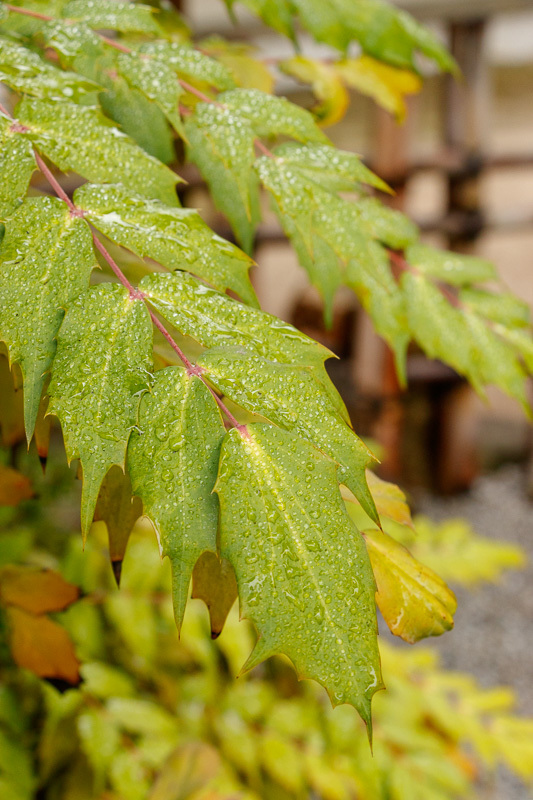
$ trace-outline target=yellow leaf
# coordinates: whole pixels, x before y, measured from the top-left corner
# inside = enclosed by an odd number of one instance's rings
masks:
[[[415,73],[405,69],[399,69],[375,60],[369,56],[364,55],[356,59],[348,59],[335,64],[337,73],[347,85],[371,97],[382,107],[396,116],[398,121],[403,121],[406,114],[405,96],[418,93],[422,86],[422,81]]]
[[[292,76],[301,82],[311,84],[313,92],[320,102],[312,110],[321,125],[326,126],[332,125],[344,118],[349,102],[348,94],[339,75],[336,70],[334,65],[301,56],[296,56],[278,64],[280,70]]]
[[[453,627],[453,615],[456,609],[456,599],[453,593],[436,573],[416,560],[405,547],[386,534],[375,529],[363,532],[377,585],[376,602],[391,632],[408,642],[413,643],[425,637],[440,635]]]
[[[29,479],[17,471],[8,467],[0,466],[0,505],[9,506],[16,506],[21,502],[32,497],[33,493]]]
[[[8,607],[6,611],[10,633],[10,646],[13,659],[19,667],[28,669],[40,677],[61,679],[73,684],[79,683],[79,663],[75,654],[73,645],[67,633],[61,626],[44,616],[37,616],[15,607]]]
[[[376,475],[371,470],[367,470],[366,475],[368,485],[375,502],[377,510],[379,515],[386,517],[400,524],[413,528],[413,524],[409,507],[407,503],[405,495],[397,485],[383,480]],[[345,502],[358,506],[360,505],[354,496],[345,487],[341,487],[341,493]],[[348,513],[350,513],[350,508],[348,505]]]
[[[235,574],[229,561],[224,558],[220,559],[215,553],[207,551],[200,556],[193,570],[193,584],[192,597],[203,600],[208,608],[210,616],[212,638],[217,638],[221,632],[228,614],[238,594]]]
[[[200,43],[202,50],[218,60],[230,70],[237,85],[242,88],[254,88],[270,94],[273,92],[274,84],[273,76],[266,65],[253,57],[254,48],[243,44],[226,42],[218,37],[214,37]]]
[[[50,570],[44,570],[10,565],[0,570],[0,598],[3,604],[17,607],[33,614],[41,614],[62,610],[79,598],[79,591],[77,587],[65,581],[60,574]]]

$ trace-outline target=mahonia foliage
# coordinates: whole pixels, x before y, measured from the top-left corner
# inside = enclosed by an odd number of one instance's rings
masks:
[[[324,684],[334,704],[352,703],[370,728],[370,698],[381,686],[374,593],[391,629],[409,641],[450,629],[456,600],[441,580],[380,529],[379,513],[410,525],[404,498],[366,478],[374,456],[352,430],[345,407],[324,369],[330,351],[260,309],[248,276],[261,187],[267,192],[304,269],[323,295],[328,320],[336,290],[343,284],[352,288],[395,354],[400,378],[405,375],[405,354],[410,339],[469,378],[479,392],[491,381],[526,405],[525,380],[533,365],[533,344],[525,305],[482,287],[496,278],[492,265],[480,259],[432,250],[419,242],[417,227],[371,193],[388,189],[355,155],[334,149],[313,114],[271,93],[265,66],[252,70],[250,53],[211,39],[196,50],[179,15],[139,4],[109,0],[32,1],[0,6],[0,78],[13,94],[0,116],[1,192],[0,338],[23,381],[25,427],[28,443],[35,434],[39,454],[46,454],[45,410],[60,420],[68,459],[80,460],[83,483],[80,520],[85,538],[94,519],[108,522],[111,556],[118,576],[130,529],[142,509],[157,531],[161,551],[172,563],[175,618],[180,627],[194,569],[194,592],[209,605],[216,635],[237,592],[243,614],[255,624],[259,637],[247,668],[276,652],[290,656],[299,674]],[[455,66],[441,45],[407,15],[377,0],[251,0],[245,3],[275,29],[293,38],[295,21],[340,52],[338,69],[345,82],[366,92],[364,74],[378,73],[383,90],[370,92],[396,112],[403,94],[417,88],[414,57],[421,53],[449,71]],[[182,179],[170,168],[177,136],[211,188],[214,202],[227,217],[243,250],[216,235],[193,209],[181,208],[176,189]],[[292,72],[331,100],[328,75],[298,65]],[[78,176],[73,199],[67,196],[47,164]],[[370,524],[363,539],[346,507],[355,498]],[[48,179],[53,197],[28,189],[36,168]],[[364,53],[355,65],[344,58],[350,42],[357,41]],[[135,286],[128,268],[133,258],[143,278]],[[113,242],[112,257],[99,236]]]

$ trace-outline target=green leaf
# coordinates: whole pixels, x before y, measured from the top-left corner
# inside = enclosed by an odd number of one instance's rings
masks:
[[[142,503],[138,497],[132,497],[132,488],[129,475],[124,473],[118,466],[113,466],[105,477],[101,485],[95,509],[94,522],[103,521],[107,529],[109,544],[109,555],[116,581],[118,586],[120,580],[122,563],[130,534],[136,522],[142,513]]]
[[[163,62],[179,76],[189,79],[204,82],[220,90],[229,90],[235,86],[235,82],[229,69],[217,60],[185,43],[157,41],[143,43],[139,48],[139,52]]]
[[[337,185],[335,174],[337,170],[333,165],[320,182],[301,169],[302,154],[294,164],[283,157],[279,159],[261,158],[256,161],[256,168],[264,186],[273,196],[280,220],[313,284],[318,288],[324,298],[326,320],[331,321],[333,298],[339,286],[344,283],[355,291],[364,307],[372,317],[374,324],[394,350],[400,381],[405,379],[405,353],[409,338],[406,322],[404,300],[393,277],[386,253],[372,238],[385,234],[391,239],[397,221],[392,210],[376,208],[371,200],[362,200],[357,203],[349,203],[326,189]],[[341,162],[339,166],[340,180],[345,181],[346,171],[353,169],[349,159],[341,155]],[[412,232],[409,222],[404,232],[399,231],[396,237],[402,240]],[[319,164],[327,156],[327,149],[322,147],[318,152]]]
[[[195,111],[185,122],[185,134],[187,138],[189,159],[196,164],[209,186],[214,203],[228,218],[243,248],[250,253],[256,225],[259,219],[259,203],[257,178],[253,170],[255,134],[251,124],[242,115],[222,106],[199,103]]]
[[[67,100],[77,101],[87,94],[99,89],[98,84],[72,73],[63,71],[41,59],[38,54],[21,45],[7,39],[0,38],[0,80],[17,92],[51,100]]]
[[[204,279],[220,290],[231,289],[248,303],[256,307],[257,301],[248,276],[248,271],[252,263],[249,257],[232,244],[213,233],[194,209],[171,208],[155,200],[148,200],[127,190],[121,186],[96,186],[87,184],[79,188],[74,195],[76,204],[87,212],[87,217],[96,228],[112,240],[126,247],[142,257],[150,257],[171,270],[187,270]]]
[[[86,222],[71,215],[65,203],[56,198],[42,197],[26,199],[6,225],[6,232],[0,251],[2,266],[0,273],[0,306],[1,310],[0,337],[7,343],[11,362],[20,363],[24,381],[24,401],[26,433],[29,441],[33,433],[46,374],[50,370],[56,347],[55,339],[66,308],[74,297],[88,285],[90,273],[96,264],[90,230]]]
[[[195,339],[206,347],[228,344],[240,345],[257,354],[283,363],[313,366],[321,366],[325,359],[333,355],[328,349],[306,336],[291,325],[256,308],[251,308],[207,287],[186,273],[177,272],[171,275],[153,273],[142,280],[139,287],[159,313],[182,333]]]
[[[158,34],[159,30],[153,16],[154,9],[149,6],[138,3],[132,3],[125,0],[71,0],[63,7],[61,15],[63,18],[77,22],[84,22],[92,28],[96,29]]]
[[[215,552],[205,551],[194,565],[192,598],[204,600],[209,612],[211,628],[211,636],[214,640],[220,635],[229,612],[238,596],[238,590],[234,571],[229,561],[218,557]]]
[[[293,15],[294,11],[288,0],[241,0],[241,3],[262,18],[266,24],[293,40],[295,36],[293,21]],[[236,0],[225,0],[226,4],[231,11]]]
[[[503,292],[496,293],[476,288],[467,287],[462,289],[459,296],[462,303],[486,319],[496,323],[521,328],[529,327],[531,323],[531,310],[528,304],[509,293]]]
[[[31,143],[12,128],[13,124],[11,120],[0,114],[0,169],[2,176],[0,184],[0,220],[4,221],[17,207],[21,202],[26,193],[32,174],[36,167],[35,160]]]
[[[219,94],[218,101],[226,106],[243,118],[248,120],[252,126],[256,137],[287,136],[302,142],[317,142],[327,144],[329,140],[316,124],[312,115],[306,110],[284,98],[266,93],[255,89],[237,89]]]
[[[128,465],[134,493],[141,498],[145,515],[151,519],[157,531],[162,555],[168,556],[172,565],[174,610],[177,626],[181,627],[193,566],[205,550],[216,551],[218,511],[217,498],[211,493],[215,482],[220,448],[225,431],[218,408],[210,392],[201,380],[180,367],[169,367],[157,372],[150,393],[145,395],[141,404],[139,427],[132,435],[128,449]]]
[[[117,284],[103,283],[79,295],[70,305],[58,335],[57,353],[53,363],[52,378],[49,388],[50,402],[49,411],[59,417],[62,426],[68,460],[80,458],[83,471],[83,486],[81,507],[82,531],[85,537],[91,525],[101,484],[109,469],[116,464],[124,469],[127,444],[131,431],[136,426],[140,396],[147,388],[151,365],[152,339],[152,326],[145,304],[140,300],[131,298],[127,290]]]
[[[454,71],[455,63],[445,48],[433,35],[406,13],[380,0],[289,0],[298,12],[301,23],[316,39],[339,49],[345,51],[353,40],[357,41],[365,52],[380,60],[402,68],[413,68],[415,64],[415,55],[417,51],[423,53],[436,62],[441,69]]]
[[[410,510],[403,492],[397,485],[379,478],[373,471],[367,470],[367,481],[376,505],[380,517],[385,517],[392,520],[400,525],[413,528]],[[351,512],[355,504],[358,509],[359,504],[354,499],[344,488],[340,490],[346,505],[348,512],[357,526],[362,527],[358,522],[359,517],[356,511],[352,516]],[[365,519],[364,526],[368,524]]]
[[[409,325],[414,338],[430,357],[442,359],[470,380],[476,390],[483,396],[485,384],[494,384],[521,403],[525,410],[529,409],[525,388],[526,375],[513,348],[500,338],[497,333],[487,322],[466,308],[452,306],[439,289],[419,274],[404,272],[400,280],[406,300]]]
[[[183,128],[178,108],[179,98],[183,94],[183,90],[177,80],[174,72],[171,67],[161,60],[142,58],[135,54],[128,54],[120,53],[117,59],[117,65],[120,73],[126,80],[130,86],[139,90],[149,99],[154,101],[163,112],[176,131],[182,136]]]
[[[373,499],[366,482],[365,469],[375,458],[340,416],[323,386],[317,383],[312,372],[305,368],[274,362],[240,349],[227,347],[212,349],[203,354],[198,362],[206,371],[206,376],[217,388],[243,408],[264,417],[279,426],[303,436],[340,464],[338,475],[340,482],[346,484],[359,500],[369,516],[379,524],[379,520]]]
[[[407,248],[405,257],[409,264],[426,276],[457,286],[464,286],[469,284],[490,281],[497,279],[497,273],[493,263],[487,260],[477,257],[440,250],[418,243]]]
[[[453,627],[453,618],[457,605],[454,594],[434,571],[417,561],[405,547],[383,532],[376,530],[370,530],[363,532],[377,585],[376,602],[391,632],[409,643],[414,643],[429,636],[439,636]]]
[[[360,190],[362,184],[366,184],[385,192],[391,191],[385,182],[365,166],[357,154],[328,145],[313,143],[301,144],[293,142],[286,142],[275,149],[276,156],[287,164],[301,176],[316,183],[322,188],[331,192]]]
[[[334,705],[349,702],[358,710],[371,732],[371,697],[382,687],[377,643],[373,576],[363,540],[347,516],[338,490],[335,464],[308,443],[267,424],[248,425],[245,433],[233,428],[224,440],[216,486],[221,508],[220,546],[222,555],[232,563],[237,577],[242,614],[256,625],[260,638],[245,667],[249,669],[275,653],[284,653],[292,660],[300,677],[311,678],[325,686]]]
[[[16,107],[20,123],[29,129],[27,135],[45,155],[63,171],[71,170],[92,181],[109,182],[122,182],[126,188],[161,200],[171,206],[177,204],[175,185],[179,180],[178,176],[154,158],[148,155],[127,136],[120,131],[94,107],[84,107],[69,103],[55,103],[48,101],[26,98]]]
[[[402,213],[384,205],[376,198],[363,198],[354,205],[354,212],[357,216],[360,224],[369,234],[391,248],[398,249],[404,248],[416,241],[419,235],[417,226],[413,223]]]
[[[131,77],[132,86],[119,72],[118,60],[123,55],[105,44],[99,36],[83,23],[76,25],[54,20],[44,26],[43,33],[47,46],[54,48],[59,55],[62,65],[67,66],[101,84],[104,90],[99,96],[100,103],[105,113],[119,125],[122,130],[133,138],[146,152],[167,164],[175,160],[175,154],[171,130],[162,111],[141,92],[132,87],[136,78],[149,93],[153,93],[154,87],[145,75]],[[170,85],[162,99],[167,101],[165,105],[169,105]]]

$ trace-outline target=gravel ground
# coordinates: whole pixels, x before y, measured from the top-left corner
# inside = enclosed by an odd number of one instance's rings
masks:
[[[458,597],[455,631],[430,642],[439,651],[445,668],[471,672],[483,686],[510,685],[517,693],[519,714],[533,716],[533,502],[527,498],[525,487],[525,473],[519,466],[505,466],[491,475],[480,478],[468,494],[449,498],[439,498],[426,494],[417,495],[415,504],[418,511],[438,521],[456,517],[466,518],[479,533],[485,536],[519,544],[527,553],[529,562],[525,569],[507,573],[498,585],[484,585],[473,591],[453,587]],[[502,770],[489,785],[479,791],[483,800],[532,800],[533,792]]]

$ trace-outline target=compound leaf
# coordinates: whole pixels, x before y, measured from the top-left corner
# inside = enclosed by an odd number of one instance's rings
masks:
[[[373,694],[382,687],[377,643],[374,601],[375,584],[363,539],[347,516],[338,490],[335,464],[310,444],[268,424],[251,424],[244,432],[233,428],[227,435],[222,448],[219,473],[215,487],[221,506],[220,551],[235,567],[242,613],[256,625],[260,638],[245,667],[249,669],[275,653],[284,653],[293,661],[300,677],[315,679],[325,686],[334,705],[349,702],[355,706],[370,729],[370,705]]]
[[[172,206],[178,205],[174,186],[180,179],[158,160],[148,155],[131,139],[119,130],[95,107],[80,106],[72,103],[56,103],[44,100],[26,98],[16,107],[20,123],[28,129],[27,135],[45,155],[63,171],[71,170],[92,181],[101,182],[121,182],[127,188],[148,197],[154,197]]]
[[[230,289],[252,305],[258,305],[248,275],[249,269],[253,262],[239,249],[214,233],[193,209],[171,208],[155,200],[148,200],[127,190],[121,186],[98,186],[86,184],[75,192],[75,203],[83,209],[94,226],[112,240],[126,247],[142,257],[150,257],[171,270],[187,270],[204,279],[220,290]]]
[[[193,566],[205,550],[216,551],[218,505],[216,497],[212,492],[216,477],[220,448],[225,431],[218,408],[209,390],[198,377],[190,376],[183,367],[169,367],[157,372],[151,390],[143,398],[140,411],[139,428],[133,432],[128,449],[128,466],[134,493],[142,499],[144,513],[152,520],[158,535],[162,555],[168,556],[172,565],[174,610],[177,624],[180,629],[186,603]]]
[[[145,303],[131,297],[126,289],[115,284],[105,283],[91,288],[77,297],[70,305],[58,335],[57,353],[53,363],[52,378],[49,388],[50,402],[49,411],[59,417],[62,426],[68,460],[80,457],[83,473],[83,484],[81,508],[82,531],[85,537],[92,521],[101,483],[112,465],[125,466],[126,449],[131,431],[136,426],[140,395],[147,389],[152,351],[152,326]]]
[[[324,387],[315,380],[313,373],[306,368],[274,362],[239,348],[222,348],[213,348],[202,355],[198,362],[205,369],[207,377],[217,388],[243,408],[264,417],[277,425],[300,435],[321,449],[339,464],[338,478],[354,493],[369,516],[379,524],[379,519],[372,496],[366,482],[365,469],[375,458],[342,418],[330,399]]]
[[[124,0],[71,0],[63,6],[61,17],[76,22],[83,22],[93,29],[107,30],[108,29],[123,32],[133,32],[158,34],[159,30],[153,16],[154,9],[149,6],[138,3],[131,3]]]
[[[521,403],[527,412],[529,408],[525,388],[526,374],[516,353],[511,345],[498,335],[498,330],[467,308],[451,304],[441,291],[422,275],[406,271],[400,279],[406,300],[408,319],[412,335],[430,357],[442,359],[468,378],[479,393],[483,395],[485,385],[494,384]]]
[[[31,143],[13,129],[13,122],[0,114],[0,168],[2,179],[0,183],[0,220],[3,221],[18,207],[26,193],[32,174],[36,167],[35,160]]]
[[[56,348],[55,339],[66,308],[72,298],[88,285],[90,273],[96,264],[89,227],[83,219],[73,217],[65,203],[55,197],[27,198],[6,225],[6,232],[0,248],[2,267],[0,274],[0,336],[7,344],[11,361],[20,364],[24,382],[25,424],[28,440],[32,437],[46,374],[50,369]]]
[[[453,627],[453,617],[457,604],[453,593],[433,570],[423,565],[414,558],[405,547],[383,532],[375,529],[363,532],[377,585],[376,602],[391,632],[408,642],[413,643],[425,637],[440,635]]]

